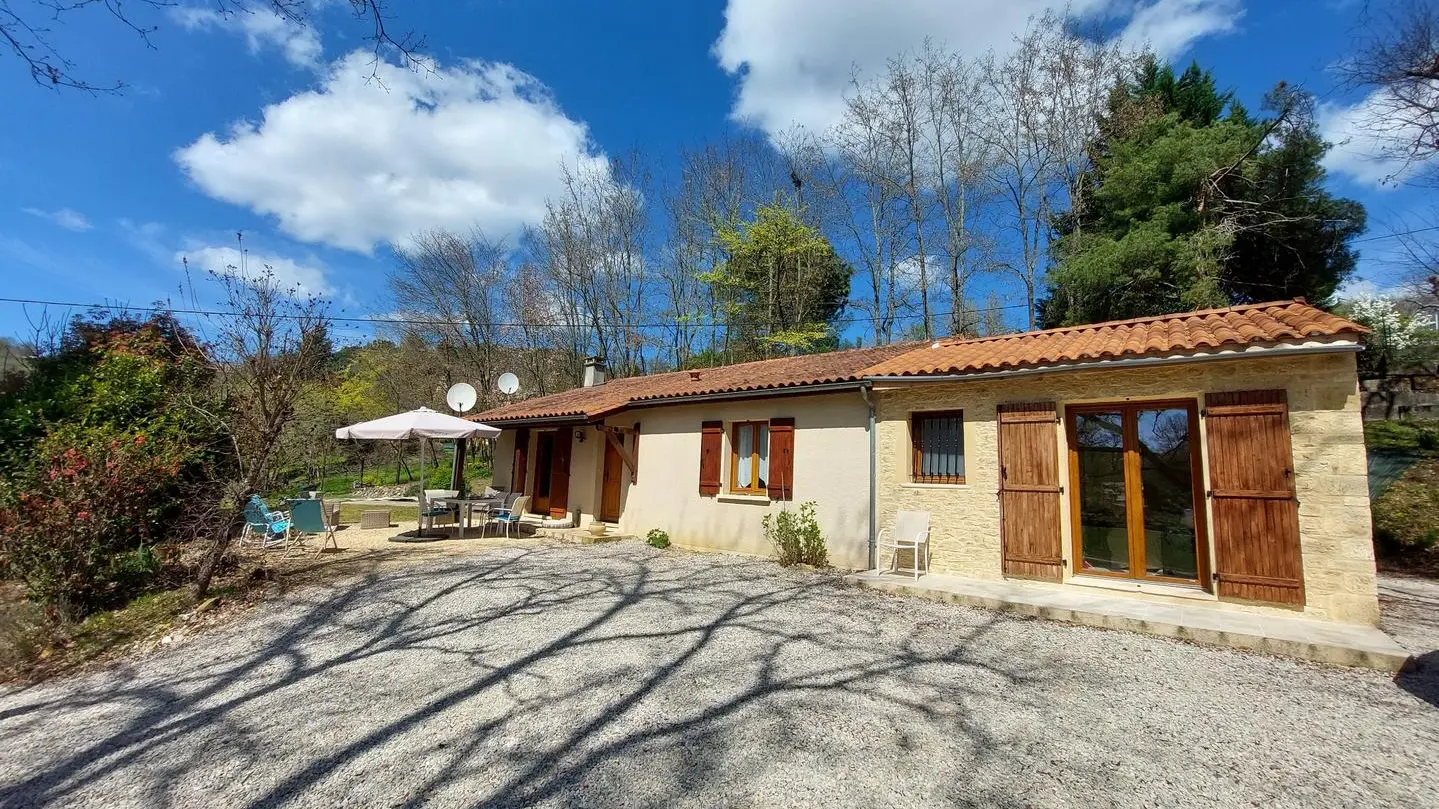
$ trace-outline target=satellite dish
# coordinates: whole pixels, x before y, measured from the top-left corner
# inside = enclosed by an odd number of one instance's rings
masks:
[[[451,409],[460,412],[465,412],[474,407],[477,401],[477,391],[470,383],[461,382],[453,385],[449,388],[446,395],[447,403]]]
[[[513,373],[507,372],[500,375],[497,381],[498,390],[505,395],[510,395],[519,391],[519,378]]]

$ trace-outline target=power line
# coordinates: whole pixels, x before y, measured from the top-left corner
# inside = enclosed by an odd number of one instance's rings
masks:
[[[1406,231],[1377,235],[1354,240],[1350,243],[1355,244],[1384,239],[1397,238],[1432,231],[1439,230],[1439,225],[1435,225]]]
[[[222,310],[184,309],[151,306],[147,307],[99,303],[86,303],[0,297],[0,302],[27,305],[51,306],[84,309],[99,309],[126,312],[224,317],[237,316],[236,312]],[[392,325],[437,326],[455,327],[473,324],[469,321],[365,317],[345,317],[336,316],[326,318],[333,323],[358,323]],[[538,327],[587,329],[588,325],[569,323],[490,323],[493,328],[533,328]],[[642,324],[610,324],[607,329],[679,328],[687,324],[673,323],[646,323]],[[897,320],[920,315],[896,315],[889,318],[872,316],[841,318],[841,322],[849,323],[872,322],[887,319]],[[963,315],[1028,307],[1026,303],[963,310]],[[953,311],[931,313],[930,317],[935,319],[954,315]],[[712,324],[697,324],[690,324],[695,329],[707,328]],[[280,318],[297,319],[299,315],[275,315]]]

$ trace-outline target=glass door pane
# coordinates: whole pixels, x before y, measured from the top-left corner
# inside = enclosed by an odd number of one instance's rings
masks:
[[[1082,568],[1087,571],[1125,573],[1130,571],[1124,442],[1124,415],[1122,409],[1109,412],[1080,412],[1075,415],[1075,437],[1078,466],[1079,529],[1081,534]]]
[[[1190,412],[1186,407],[1137,411],[1137,446],[1143,499],[1144,555],[1144,575],[1197,580],[1199,575],[1196,547],[1194,482],[1193,477]]]

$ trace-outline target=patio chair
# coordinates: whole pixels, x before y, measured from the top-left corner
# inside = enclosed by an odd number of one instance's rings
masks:
[[[339,551],[335,535],[335,527],[328,523],[323,501],[318,499],[297,501],[293,504],[291,513],[293,530],[297,540],[291,546],[297,550],[305,547],[305,539],[312,535],[322,537],[319,546],[313,550],[317,554],[322,553],[327,544]]]
[[[876,547],[881,550],[888,549],[892,550],[891,570],[899,572],[899,556],[901,551],[907,550],[912,552],[912,573],[914,579],[918,579],[921,559],[923,557],[925,570],[928,573],[928,557],[929,513],[922,511],[899,511],[896,515],[892,528],[881,529],[876,539]]]
[[[290,542],[292,524],[289,513],[281,511],[272,511],[258,495],[253,495],[245,505],[243,511],[245,523],[241,536],[241,546],[256,545],[263,549],[285,546]]]
[[[503,530],[503,537],[509,538],[510,529],[513,525],[518,536],[520,522],[528,507],[531,497],[527,495],[516,496],[508,507],[496,509],[491,512],[489,520],[482,524],[481,531],[482,539],[486,536],[488,526],[493,523]]]
[[[442,521],[449,522],[454,519],[454,511],[451,506],[434,504],[433,500],[437,498],[451,498],[458,497],[458,490],[423,490],[425,505],[419,516],[421,528],[433,528]]]

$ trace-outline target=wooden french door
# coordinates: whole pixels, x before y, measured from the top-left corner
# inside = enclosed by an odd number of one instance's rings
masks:
[[[606,439],[603,461],[603,476],[599,518],[604,521],[614,522],[619,520],[621,515],[621,502],[622,480],[624,473],[623,459],[616,447]],[[620,442],[624,442],[626,434],[620,433],[614,437]]]
[[[1074,406],[1067,408],[1075,573],[1208,586],[1197,406],[1193,400]]]

